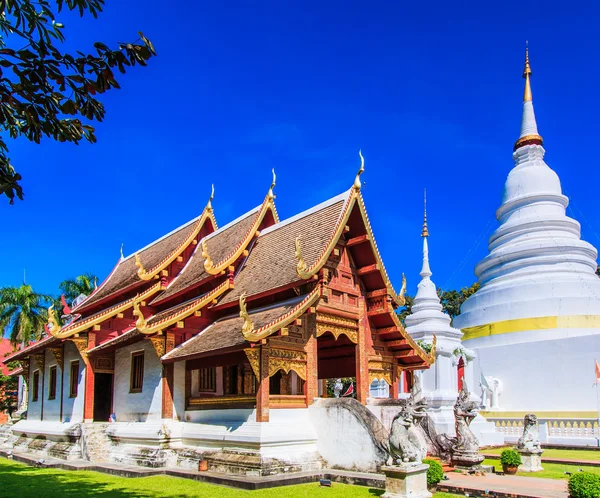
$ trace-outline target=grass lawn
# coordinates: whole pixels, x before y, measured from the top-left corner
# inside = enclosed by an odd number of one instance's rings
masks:
[[[580,468],[587,472],[591,472],[600,475],[600,467],[596,467],[586,466],[580,467],[576,465],[568,465],[548,463],[541,462],[545,471],[533,472],[518,472],[517,475],[531,477],[558,479],[568,479],[569,475],[565,474],[564,472],[578,473]],[[484,465],[494,465],[497,470],[501,471],[502,467],[499,460],[488,459],[484,460]]]
[[[591,450],[551,449],[543,449],[542,459],[547,458],[568,459],[586,461],[593,460],[600,461],[600,451],[596,450]],[[502,448],[495,448],[482,450],[482,453],[496,454],[500,455],[503,450],[511,447],[506,447]]]
[[[246,491],[167,476],[157,476],[138,478],[124,478],[91,471],[68,471],[34,468],[0,457],[0,497],[31,497],[58,498],[92,496],[99,496],[105,498],[120,497],[169,497],[180,496],[206,498],[230,498],[234,497],[271,498],[318,498],[322,497],[335,498],[373,498],[381,495],[384,491],[358,486],[353,486],[335,483],[331,488],[321,488],[317,483],[282,487],[256,491]],[[438,492],[434,498],[454,498],[457,496]]]

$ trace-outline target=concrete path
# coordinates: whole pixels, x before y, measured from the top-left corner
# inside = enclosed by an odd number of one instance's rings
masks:
[[[600,467],[600,460],[579,460],[575,459],[555,458],[551,457],[547,458],[542,456],[542,463],[552,463],[568,465],[583,466],[589,466]],[[488,459],[500,460],[500,455],[496,454],[487,453],[483,453],[483,456]]]
[[[568,498],[567,481],[541,478],[487,474],[483,476],[465,475],[458,473],[448,473],[448,481],[442,481],[438,487],[442,491],[464,494],[468,493],[472,496],[485,496],[501,498],[505,497],[532,498]]]

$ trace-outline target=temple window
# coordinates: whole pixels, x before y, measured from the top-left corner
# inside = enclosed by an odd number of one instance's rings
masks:
[[[57,377],[57,368],[56,366],[52,366],[49,370],[49,386],[48,399],[53,401],[56,397]]]
[[[72,361],[70,365],[70,384],[69,397],[73,398],[77,397],[78,391],[79,367],[79,361]]]
[[[137,393],[142,392],[143,387],[144,365],[144,352],[142,351],[132,353],[131,358],[131,365],[130,388],[130,393]]]
[[[200,392],[216,392],[216,367],[209,367],[207,368],[200,368],[198,371],[199,380],[198,380]]]
[[[33,374],[33,390],[32,399],[33,403],[38,401],[39,391],[39,381],[40,377],[39,370],[36,370]]]

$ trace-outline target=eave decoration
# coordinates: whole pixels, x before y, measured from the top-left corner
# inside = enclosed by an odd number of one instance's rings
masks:
[[[135,324],[138,332],[147,335],[159,332],[171,326],[195,313],[214,301],[220,296],[228,290],[233,288],[234,284],[229,278],[210,292],[193,300],[185,306],[173,313],[160,319],[153,323],[149,324],[149,320],[146,319],[140,309],[141,297],[135,296],[133,303],[133,314],[137,319]]]
[[[396,293],[390,281],[382,261],[372,230],[370,222],[368,218],[361,192],[361,184],[360,177],[364,170],[364,158],[359,150],[359,155],[361,159],[361,164],[352,188],[349,192],[347,199],[332,236],[315,262],[309,266],[302,256],[300,238],[296,238],[295,255],[297,262],[297,266],[296,270],[299,277],[305,280],[313,278],[328,260],[338,241],[344,232],[351,214],[353,206],[357,203],[366,228],[369,243],[375,256],[376,263],[384,281],[389,295],[398,305],[403,306],[405,303],[406,280],[403,276],[403,283],[400,294]]]
[[[283,315],[275,320],[255,330],[246,308],[245,294],[240,295],[240,316],[244,321],[242,328],[242,332],[247,341],[252,342],[257,342],[273,334],[279,330],[287,326],[307,311],[321,297],[322,287],[318,284],[304,299],[293,308]]]
[[[269,353],[269,377],[275,375],[279,370],[283,370],[287,375],[292,371],[296,372],[298,376],[304,380],[307,378],[306,371],[306,352],[300,351],[270,348]]]
[[[332,334],[336,340],[343,334],[351,341],[356,344],[358,343],[358,325],[356,320],[323,313],[317,313],[316,322],[316,337],[319,337],[328,332]]]
[[[90,316],[84,319],[73,322],[61,329],[58,324],[53,306],[49,310],[49,322],[48,329],[51,335],[59,339],[65,339],[88,329],[127,310],[133,306],[135,298],[131,298],[100,312]],[[149,288],[143,293],[138,296],[140,300],[148,298],[160,290],[161,290],[161,283],[159,282]]]
[[[425,352],[408,333],[407,333],[398,316],[390,306],[389,312],[396,327],[398,327],[399,331],[402,336],[407,342],[419,357],[430,366],[435,362],[435,356],[437,344],[437,338],[435,335],[433,336],[432,347],[430,353]]]
[[[379,360],[369,360],[369,383],[371,383],[375,380],[383,379],[387,382],[389,386],[393,386],[393,363],[389,361]]]
[[[272,183],[254,222],[241,241],[233,251],[221,261],[214,263],[209,255],[207,246],[205,241],[202,242],[202,255],[204,259],[204,267],[206,272],[211,275],[216,275],[225,270],[240,257],[254,237],[259,235],[259,228],[264,218],[269,210],[272,212],[276,222],[279,222],[274,203],[275,195],[273,192],[276,182],[276,176],[273,169],[273,178]]]
[[[135,264],[138,269],[137,272],[139,279],[146,281],[151,280],[180,256],[184,249],[190,245],[197,237],[207,219],[210,218],[216,228],[216,223],[213,212],[212,203],[214,196],[214,186],[213,184],[211,195],[206,205],[200,218],[196,221],[193,229],[185,240],[174,250],[156,265],[150,269],[144,268],[139,252],[135,254]]]

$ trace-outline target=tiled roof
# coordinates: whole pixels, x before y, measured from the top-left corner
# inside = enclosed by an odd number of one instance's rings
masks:
[[[242,293],[246,292],[248,297],[301,280],[296,271],[297,261],[295,257],[295,241],[299,236],[302,248],[302,255],[308,264],[316,260],[330,240],[343,207],[347,198],[347,192],[309,210],[272,226],[264,230],[252,248],[248,257],[235,279],[235,288],[222,298],[221,303],[227,303],[238,300]]]
[[[239,317],[239,313],[219,320],[173,350],[162,357],[162,360],[172,361],[181,358],[244,344],[246,340],[242,333],[243,319]],[[273,307],[258,309],[249,313],[252,322],[256,328],[262,327],[279,318],[300,303],[307,296],[303,295]]]
[[[4,339],[0,339],[0,362],[6,356],[12,352],[13,352],[13,348],[11,343],[9,339]],[[7,374],[8,368],[4,364],[0,363],[0,373]]]
[[[254,209],[202,239],[206,242],[207,251],[213,262],[217,263],[228,256],[230,252],[240,244],[255,221],[259,214],[260,206]],[[205,259],[202,255],[202,242],[198,243],[195,251],[185,267],[164,292],[157,296],[151,304],[156,304],[199,282],[210,275],[205,270],[204,263]]]
[[[61,341],[52,336],[49,336],[45,338],[33,343],[22,349],[0,360],[4,363],[24,358],[24,357],[34,353],[39,350],[48,347],[57,342]]]
[[[138,269],[135,263],[135,253],[120,261],[113,271],[94,293],[91,294],[82,304],[77,307],[77,311],[86,308],[104,298],[133,284],[141,281],[137,273]],[[165,257],[177,249],[190,235],[195,227],[195,223],[201,217],[197,217],[165,236],[139,251],[140,258],[145,269],[149,269],[154,267],[160,263]]]
[[[88,353],[95,353],[104,350],[108,349],[122,343],[133,339],[139,336],[140,338],[144,337],[143,334],[139,333],[135,327],[131,329],[116,337],[104,342],[101,344],[89,350],[88,349]]]

